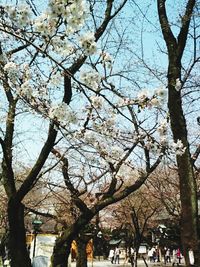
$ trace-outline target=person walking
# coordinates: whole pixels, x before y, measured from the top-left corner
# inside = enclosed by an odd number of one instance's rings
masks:
[[[116,246],[115,253],[115,264],[118,263],[119,265],[120,251],[118,247],[117,248]]]
[[[178,267],[179,265],[177,257],[177,250],[175,249],[173,249],[172,256],[172,266],[175,266],[175,263]]]
[[[111,248],[109,252],[109,258],[112,264],[114,263],[114,260],[115,252],[113,248]]]
[[[177,258],[180,265],[181,263],[181,259],[182,257],[181,252],[179,247],[177,250]]]
[[[148,258],[150,262],[153,262],[153,252],[152,248],[148,250]]]
[[[170,249],[168,248],[166,249],[165,258],[165,265],[167,263],[171,263]]]

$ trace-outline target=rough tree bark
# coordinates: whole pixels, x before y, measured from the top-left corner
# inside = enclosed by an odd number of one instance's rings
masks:
[[[26,232],[24,222],[24,208],[23,204],[15,202],[15,199],[11,199],[8,204],[8,210],[9,232],[9,237],[8,241],[9,253],[9,257],[11,260],[11,266],[14,267],[27,267],[31,266],[31,262],[29,256],[26,245]]]
[[[168,105],[171,125],[174,141],[181,140],[185,148],[185,152],[181,155],[176,155],[180,185],[180,195],[182,212],[181,217],[181,236],[186,262],[186,266],[190,266],[188,254],[188,250],[191,248],[194,252],[195,264],[194,266],[200,266],[200,256],[198,230],[198,220],[196,186],[195,176],[194,173],[189,147],[186,121],[183,110],[181,90],[177,90],[176,85],[177,79],[181,80],[181,60],[184,52],[189,30],[189,26],[196,1],[194,0],[188,0],[184,15],[182,18],[182,24],[177,38],[173,35],[168,19],[165,4],[166,0],[158,0],[158,12],[163,35],[168,51],[168,92],[169,90]]]
[[[77,247],[77,258],[76,267],[87,267],[87,255],[86,248],[88,243],[91,238],[91,237],[84,234],[85,233],[80,233],[76,239]]]
[[[55,267],[67,267],[68,265],[68,260],[70,252],[71,246],[72,241],[78,239],[78,235],[81,231],[90,221],[94,216],[95,215],[91,212],[86,213],[79,217],[77,221],[62,233],[62,235],[58,238],[57,238],[52,257],[51,262],[52,266]]]

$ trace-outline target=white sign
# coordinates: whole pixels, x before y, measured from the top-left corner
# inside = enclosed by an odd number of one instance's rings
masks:
[[[139,249],[138,253],[142,254],[146,254],[147,253],[147,249],[146,246],[142,245],[139,247]]]
[[[56,238],[56,235],[46,235],[38,234],[36,237],[36,241],[34,237],[31,243],[30,252],[30,256],[33,261],[33,256],[34,244],[35,242],[35,251],[34,255],[35,257],[40,256],[46,256],[46,258],[48,258],[50,265],[50,260],[53,250]]]

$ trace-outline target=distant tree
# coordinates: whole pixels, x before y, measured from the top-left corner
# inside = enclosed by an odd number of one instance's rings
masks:
[[[132,236],[131,242],[129,242],[128,251],[134,247],[135,252],[135,256],[130,254],[130,257],[132,266],[137,266],[137,261],[139,248],[142,242],[144,242],[149,231],[149,229],[153,228],[157,226],[157,220],[162,209],[162,205],[157,201],[155,199],[151,194],[151,190],[145,187],[143,187],[134,194],[129,196],[125,199],[120,202],[115,209],[115,211],[113,214],[113,219],[121,223],[121,232],[124,230],[127,236]]]
[[[166,221],[171,219],[175,221],[180,222],[181,214],[180,192],[179,187],[179,182],[177,168],[175,165],[169,164],[163,164],[165,165],[160,165],[160,166],[157,170],[146,183],[147,186],[151,192],[152,197],[159,203],[163,206],[164,210],[163,211],[163,216],[160,216],[164,219],[166,219]],[[159,180],[158,178],[159,175]]]

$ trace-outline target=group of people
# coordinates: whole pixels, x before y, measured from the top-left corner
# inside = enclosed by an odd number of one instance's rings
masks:
[[[153,246],[150,250],[149,248],[148,255],[148,257],[150,262],[159,262],[160,261],[160,257],[158,248]]]
[[[163,252],[164,258],[164,262],[165,264],[170,263],[172,263],[172,266],[176,266],[175,265],[179,266],[180,263],[181,265],[181,260],[182,256],[181,252],[179,248],[171,250],[170,249],[170,248],[165,247]],[[150,262],[160,262],[160,258],[161,254],[160,250],[156,247],[152,247],[148,252],[148,257]]]
[[[121,251],[120,251],[119,247],[114,247],[116,248],[111,248],[109,254],[109,258],[112,264],[116,263],[114,264],[119,264],[120,255]]]
[[[165,247],[164,250],[164,260],[165,264],[168,263],[172,263],[172,266],[175,266],[175,263],[178,267],[179,265],[180,264],[181,264],[182,255],[180,250],[179,248],[175,249],[172,250],[172,254],[170,249]]]
[[[171,248],[167,247],[161,248],[158,246],[152,246],[148,251],[148,258],[150,262],[164,262],[165,265],[169,264],[173,266],[177,266],[181,265],[182,261],[184,261],[184,258],[181,252],[180,248],[176,247],[177,248]],[[130,251],[120,251],[119,247],[118,246],[110,249],[109,254],[109,260],[110,260],[112,264],[119,264],[120,262],[120,253],[121,255],[121,259],[125,259],[123,264],[129,263],[129,262],[134,264],[135,260],[137,260],[136,257],[136,251],[132,248],[130,248]],[[189,259],[191,264],[194,264],[194,255],[192,250],[191,249],[187,252],[189,252]]]
[[[179,266],[182,262],[180,261],[184,261],[184,258],[181,252],[180,248],[173,248],[163,247],[165,248],[161,251],[157,246],[153,246],[148,252],[148,258],[150,262],[160,262],[161,255],[162,253],[162,258],[165,264],[169,263],[173,266]],[[193,265],[194,263],[194,254],[192,250],[193,249],[189,249],[189,252],[188,250],[190,264]]]

